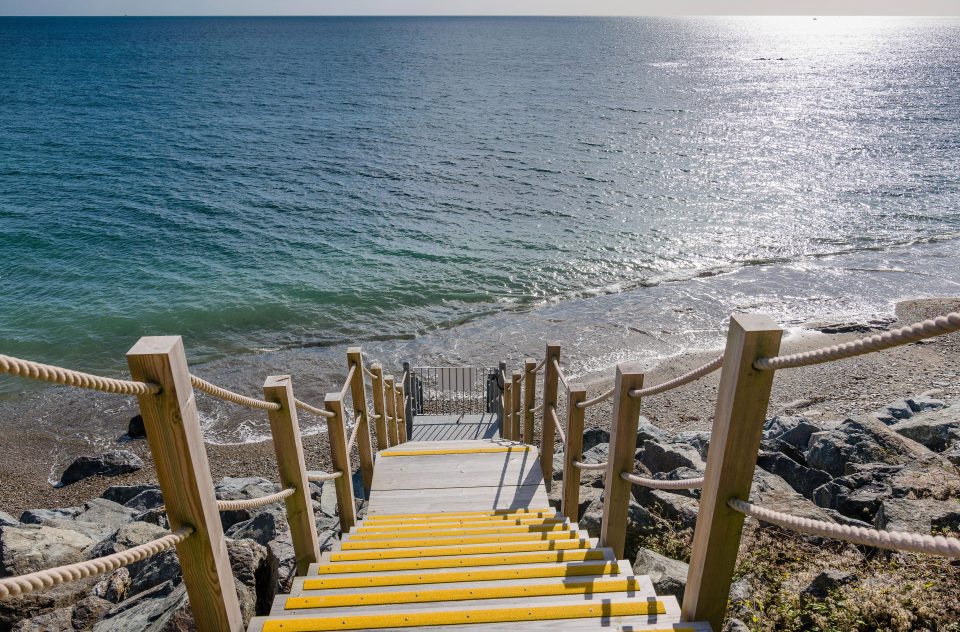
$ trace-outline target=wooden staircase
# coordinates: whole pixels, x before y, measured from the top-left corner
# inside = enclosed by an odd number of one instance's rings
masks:
[[[384,630],[417,628],[523,630],[680,630],[702,632],[710,629],[707,624],[679,623],[679,607],[674,596],[657,597],[649,577],[634,575],[630,565],[548,506],[536,448],[510,441],[410,442],[381,452],[377,458],[367,518],[344,535],[341,542],[311,567],[308,576],[295,578],[291,594],[277,597],[270,615],[252,620],[249,630],[259,632],[300,632],[334,630]]]

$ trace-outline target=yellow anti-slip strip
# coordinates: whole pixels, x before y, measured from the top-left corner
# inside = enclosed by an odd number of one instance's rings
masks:
[[[367,575],[352,577],[324,577],[305,579],[303,583],[303,590],[317,590],[347,588],[376,587],[481,581],[493,581],[555,577],[571,577],[589,575],[619,575],[619,564],[615,562],[604,562],[595,564],[534,566],[510,569],[493,569],[421,573],[405,575]]]
[[[511,519],[535,517],[554,517],[558,513],[554,509],[548,507],[544,508],[518,508],[498,510],[490,510],[459,512],[444,512],[374,515],[366,517],[363,524],[379,524],[414,520],[421,522],[427,520],[442,520],[468,517],[472,520],[484,519],[485,516],[491,519]]]
[[[318,574],[341,573],[360,573],[405,570],[421,570],[445,568],[463,568],[500,565],[554,563],[605,560],[605,552],[594,549],[574,549],[568,550],[537,552],[522,552],[518,554],[502,555],[482,555],[433,559],[404,559],[393,561],[362,561],[353,563],[345,562],[319,565]]]
[[[376,522],[368,524],[362,523],[355,529],[355,533],[394,532],[398,529],[403,529],[407,531],[430,530],[437,528],[450,529],[473,528],[495,528],[530,525],[548,525],[561,524],[566,520],[562,517],[546,517],[533,516],[524,518],[503,517],[489,518],[469,517],[446,519],[420,520],[415,522],[387,523]]]
[[[641,587],[639,581],[633,577],[564,581],[560,580],[549,584],[536,584],[463,588],[452,588],[336,595],[289,597],[285,603],[284,610],[418,603],[553,596],[577,596],[589,594],[636,591]]]
[[[344,551],[336,553],[332,553],[330,557],[331,561],[348,561],[393,559],[440,556],[452,556],[552,550],[585,549],[590,548],[591,544],[588,539],[571,539],[565,540],[522,542],[517,543],[445,546],[413,548]]]
[[[563,531],[559,532],[475,535],[475,536],[428,538],[395,538],[388,540],[350,540],[342,543],[341,550],[355,550],[388,549],[416,547],[438,547],[446,545],[464,545],[506,542],[526,542],[576,539],[580,535],[575,531]]]
[[[264,624],[263,632],[322,632],[336,630],[424,627],[429,626],[554,620],[585,618],[600,618],[665,614],[663,602],[637,599],[626,601],[586,604],[515,607],[411,613],[393,613],[374,615],[351,615],[332,617],[314,617],[267,620]],[[663,632],[695,632],[691,629],[664,628]]]
[[[549,532],[568,531],[574,527],[562,522],[556,522],[549,524],[514,525],[501,525],[490,527],[445,528],[413,529],[405,529],[401,531],[396,529],[385,529],[381,531],[362,531],[348,534],[350,541],[361,540],[374,540],[392,536],[409,538],[424,536],[444,536],[498,534],[540,533]]]
[[[530,446],[502,446],[500,447],[470,448],[460,449],[407,450],[398,450],[380,451],[379,456],[391,457],[408,456],[460,455],[473,454],[506,453],[518,453],[532,451],[534,448]]]

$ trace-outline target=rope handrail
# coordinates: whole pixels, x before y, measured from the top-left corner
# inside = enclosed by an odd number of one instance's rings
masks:
[[[206,381],[192,374],[190,376],[193,387],[216,398],[251,408],[255,409],[270,410],[280,410],[281,406],[279,403],[267,401],[245,396],[223,388]]]
[[[116,394],[135,395],[146,395],[159,393],[162,389],[159,385],[151,383],[102,377],[51,365],[44,364],[0,354],[0,373],[58,384]]]
[[[672,480],[647,478],[636,475],[629,472],[621,472],[621,478],[633,484],[653,489],[667,490],[688,489],[698,489],[703,487],[705,477]]]
[[[532,408],[528,409],[527,412],[534,414],[543,407],[544,402],[540,402],[542,403],[536,405]]]
[[[365,366],[364,365],[363,369],[366,374],[371,378],[375,378],[376,376],[374,372]]]
[[[334,480],[340,478],[342,475],[342,471],[335,471],[337,472],[327,473],[316,472],[312,473],[308,472],[307,475],[307,480],[311,482],[321,482]]]
[[[588,400],[577,402],[576,405],[579,408],[587,408],[603,401],[613,396],[615,390],[615,386],[604,393],[598,396]]]
[[[355,423],[353,427],[352,432],[349,438],[347,446],[347,450],[348,452],[352,451],[356,441],[361,424]]]
[[[352,365],[350,368],[340,392],[340,398],[343,399],[350,387],[356,369],[356,365]]]
[[[594,463],[587,463],[579,461],[574,461],[573,464],[575,467],[581,470],[603,470],[608,466],[608,462]]]
[[[276,493],[261,497],[248,499],[232,500],[217,500],[217,508],[220,512],[240,510],[257,508],[276,503],[292,495],[296,491],[294,487],[290,487]]]
[[[542,359],[537,365],[529,370],[528,373],[536,373],[542,369],[546,362],[546,358]]]
[[[173,532],[150,542],[99,558],[39,571],[19,576],[0,579],[0,600],[53,587],[57,585],[103,574],[148,558],[173,547],[191,535],[194,531],[193,527],[185,526]]]
[[[557,373],[558,378],[568,392],[570,391],[570,386],[566,376],[563,372],[559,363],[556,358],[551,358],[552,364]]]
[[[675,378],[654,386],[638,389],[634,389],[629,392],[630,397],[635,398],[640,397],[644,397],[668,391],[701,378],[721,368],[723,363],[723,355],[721,354],[706,364]]]
[[[315,407],[301,400],[295,399],[296,407],[300,409],[325,418],[332,418],[336,415],[331,411],[329,411]]]
[[[960,331],[960,313],[952,312],[945,315],[915,323],[898,329],[840,344],[804,352],[768,358],[757,359],[752,366],[759,370],[772,370],[805,366],[843,359],[907,344],[928,338]]]
[[[563,429],[560,423],[556,414],[556,410],[554,406],[551,406],[547,409],[550,414],[557,433],[560,437],[562,443],[566,446],[566,437]]]
[[[960,558],[960,538],[937,536],[897,531],[887,531],[836,524],[801,517],[764,508],[737,498],[731,498],[726,502],[731,508],[744,514],[765,522],[800,532],[847,541],[852,543],[879,548],[937,555],[953,558]]]

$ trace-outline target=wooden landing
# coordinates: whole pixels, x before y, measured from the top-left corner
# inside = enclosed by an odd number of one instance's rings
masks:
[[[500,437],[498,421],[496,414],[485,414],[483,415],[418,415],[414,417],[412,433],[409,441],[440,441],[463,440],[492,440]]]

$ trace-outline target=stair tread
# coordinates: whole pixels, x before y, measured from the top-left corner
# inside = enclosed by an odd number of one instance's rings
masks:
[[[439,536],[427,535],[412,537],[402,537],[402,533],[391,537],[382,537],[375,539],[353,539],[348,536],[344,537],[340,544],[339,550],[385,549],[421,547],[446,546],[456,544],[477,544],[500,543],[535,542],[568,539],[588,539],[590,534],[584,531],[568,529],[556,531],[462,535],[443,535]]]

